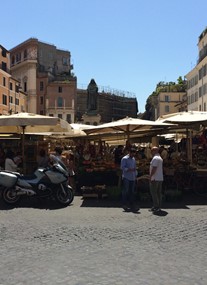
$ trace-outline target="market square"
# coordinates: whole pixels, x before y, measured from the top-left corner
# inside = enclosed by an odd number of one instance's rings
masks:
[[[190,3],[186,1],[139,1],[135,0],[103,1],[38,1],[33,5],[24,0],[3,2],[1,15],[0,72],[0,285],[155,285],[207,285],[207,271],[207,222],[206,218],[207,206],[207,39],[206,14],[207,2]]]
[[[207,224],[206,219],[206,200],[192,197],[179,203],[165,203],[163,210],[166,215],[160,216],[154,215],[148,211],[150,203],[140,203],[140,210],[138,214],[124,212],[119,201],[110,201],[106,198],[100,200],[92,198],[84,199],[80,196],[76,196],[73,203],[68,207],[60,209],[55,208],[53,204],[40,205],[38,201],[25,201],[16,208],[8,208],[1,202],[0,221],[1,243],[0,247],[1,265],[0,284],[4,285],[23,284],[68,284],[72,285],[93,284],[121,285],[128,284],[192,285],[196,284],[205,285],[207,276],[206,265],[206,249],[207,244],[206,235]]]

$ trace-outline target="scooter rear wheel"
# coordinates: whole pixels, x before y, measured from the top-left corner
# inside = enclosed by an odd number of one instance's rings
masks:
[[[2,195],[2,199],[3,199],[5,203],[12,205],[13,205],[19,202],[20,198],[21,197],[17,195],[13,188],[4,188],[3,191]]]
[[[64,207],[65,206],[67,206],[72,203],[73,199],[74,199],[74,195],[72,190],[68,185],[67,187],[62,185],[60,185],[56,191],[56,201],[61,205]]]

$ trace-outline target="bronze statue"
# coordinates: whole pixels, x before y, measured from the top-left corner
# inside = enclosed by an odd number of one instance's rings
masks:
[[[93,111],[97,110],[97,102],[98,92],[98,88],[94,79],[91,79],[91,80],[87,88],[87,111]]]

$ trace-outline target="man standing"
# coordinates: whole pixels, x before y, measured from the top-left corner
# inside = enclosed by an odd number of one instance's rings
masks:
[[[121,166],[123,183],[122,196],[123,207],[125,211],[130,210],[134,211],[138,211],[140,209],[136,208],[135,201],[135,188],[137,172],[136,169],[136,161],[134,157],[136,150],[133,148],[131,148],[128,154],[124,156],[121,160]]]
[[[159,152],[159,148],[154,146],[151,150],[152,155],[152,159],[150,163],[150,192],[152,197],[153,205],[151,211],[155,212],[159,212],[161,210],[162,194],[163,171],[163,160],[160,155]]]

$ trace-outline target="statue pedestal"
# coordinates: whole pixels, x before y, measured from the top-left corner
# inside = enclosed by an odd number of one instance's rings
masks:
[[[86,113],[82,116],[83,122],[84,124],[93,125],[99,125],[101,120],[101,118],[100,114],[90,113]]]

